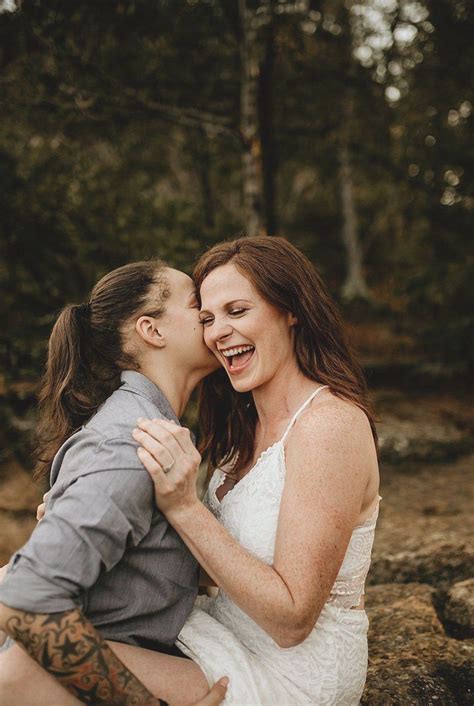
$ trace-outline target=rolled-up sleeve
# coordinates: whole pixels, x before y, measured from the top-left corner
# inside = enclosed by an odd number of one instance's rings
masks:
[[[90,454],[72,453],[65,457],[65,473],[60,472],[61,492],[55,499],[53,488],[52,501],[43,520],[38,524],[28,541],[12,558],[7,575],[0,587],[0,601],[10,607],[37,613],[61,612],[78,608],[82,594],[96,582],[101,572],[110,570],[119,562],[127,548],[138,544],[150,529],[154,505],[152,481],[145,470],[134,463],[135,448],[124,448],[123,442],[111,440],[97,445],[91,460]],[[77,467],[82,461],[86,472],[78,474]],[[127,458],[131,464],[126,467]]]

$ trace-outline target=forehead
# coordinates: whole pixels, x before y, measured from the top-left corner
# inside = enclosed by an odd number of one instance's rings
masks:
[[[185,273],[176,269],[167,267],[165,270],[165,276],[169,284],[171,295],[174,293],[187,293],[194,290],[194,285],[192,279]]]
[[[231,263],[219,267],[212,271],[203,281],[200,288],[200,295],[203,308],[215,307],[229,301],[241,299],[254,299],[260,296],[248,278],[244,275]]]

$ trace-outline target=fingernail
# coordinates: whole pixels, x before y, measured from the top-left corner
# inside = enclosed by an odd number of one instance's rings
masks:
[[[224,677],[219,680],[219,684],[226,688],[228,687],[229,683],[229,679],[228,677]]]
[[[142,417],[138,417],[137,421],[140,422],[144,421],[144,418]]]

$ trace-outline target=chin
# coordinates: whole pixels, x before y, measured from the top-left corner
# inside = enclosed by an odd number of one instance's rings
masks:
[[[240,393],[252,392],[254,390],[260,385],[252,380],[235,380],[229,375],[229,380],[234,390]]]

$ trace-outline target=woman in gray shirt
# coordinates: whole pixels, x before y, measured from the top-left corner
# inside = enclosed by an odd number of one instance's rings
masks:
[[[0,655],[0,704],[128,704],[189,703],[218,704],[225,694],[225,685],[217,684],[210,694],[203,673],[191,660],[185,658],[172,646],[192,607],[198,588],[198,564],[154,503],[152,482],[137,456],[132,431],[139,417],[166,419],[178,424],[193,388],[219,364],[203,343],[193,282],[188,276],[155,260],[129,264],[108,274],[95,286],[87,303],[64,308],[51,333],[47,368],[40,397],[41,408],[36,476],[51,478],[46,514],[26,544],[13,556],[0,589],[0,625],[16,643]],[[183,688],[169,693],[166,676],[171,675]]]

